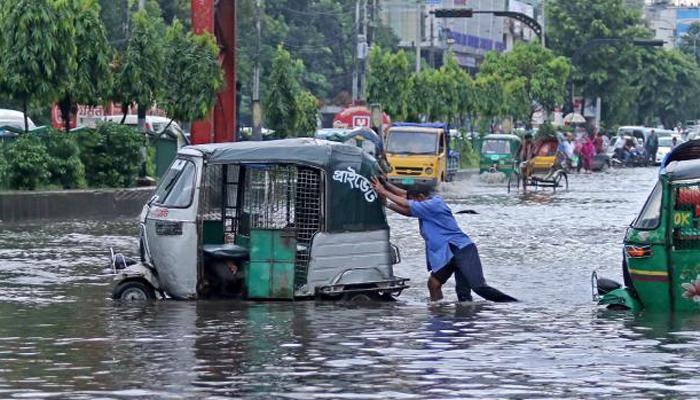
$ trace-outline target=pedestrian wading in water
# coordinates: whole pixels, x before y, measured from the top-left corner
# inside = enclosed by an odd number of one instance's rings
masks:
[[[432,189],[422,186],[406,191],[386,181],[374,178],[373,183],[374,189],[385,202],[388,208],[405,216],[418,218],[421,234],[426,244],[427,267],[430,272],[428,287],[432,302],[443,299],[442,287],[451,276],[455,275],[457,296],[459,301],[472,301],[471,291],[488,300],[496,302],[512,302],[517,300],[486,284],[480,259],[476,245],[472,241],[459,227],[450,209],[441,197],[432,195]]]

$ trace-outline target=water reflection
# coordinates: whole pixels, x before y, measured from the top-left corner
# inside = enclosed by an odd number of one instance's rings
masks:
[[[511,398],[698,397],[700,382],[695,373],[700,365],[700,316],[613,313],[596,309],[591,301],[589,278],[593,268],[610,277],[619,277],[620,246],[624,230],[641,206],[654,179],[655,170],[618,170],[604,175],[570,177],[570,192],[541,191],[509,195],[504,185],[486,185],[475,180],[445,185],[442,193],[454,210],[475,209],[478,215],[460,214],[457,220],[479,245],[489,282],[524,301],[516,304],[456,303],[429,305],[426,300],[424,255],[416,221],[391,215],[392,238],[402,249],[404,262],[397,268],[397,274],[411,278],[413,286],[395,303],[361,307],[322,302],[232,302],[228,301],[166,302],[135,306],[118,305],[109,300],[110,280],[99,274],[111,246],[136,254],[136,229],[133,221],[68,221],[0,227],[0,397],[61,398],[308,398]],[[454,292],[447,287],[446,298],[455,300]]]

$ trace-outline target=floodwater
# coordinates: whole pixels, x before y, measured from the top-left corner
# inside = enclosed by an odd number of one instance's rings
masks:
[[[653,397],[696,398],[700,396],[700,316],[635,315],[598,310],[591,299],[590,275],[592,271],[620,280],[621,241],[626,227],[641,207],[655,180],[655,169],[630,169],[601,174],[571,176],[569,193],[542,191],[526,195],[507,194],[504,185],[486,185],[475,178],[445,186],[442,193],[455,211],[474,209],[479,215],[458,215],[459,222],[478,244],[489,283],[523,301],[513,304],[493,304],[479,300],[467,305],[456,304],[452,286],[445,290],[448,302],[431,306],[426,299],[424,257],[416,222],[394,215],[390,217],[393,239],[402,248],[403,260],[395,272],[412,279],[412,286],[395,303],[367,306],[309,302],[286,303],[192,302],[163,301],[145,305],[120,305],[110,301],[111,280],[99,274],[106,262],[108,245],[134,254],[137,246],[135,221],[67,221],[0,227],[0,398],[140,398],[435,399],[464,398],[644,398]]]

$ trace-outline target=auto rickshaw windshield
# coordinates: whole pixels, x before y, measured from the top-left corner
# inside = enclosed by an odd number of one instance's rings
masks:
[[[430,132],[400,131],[391,131],[387,140],[387,152],[395,154],[435,154],[437,151],[437,147],[438,137],[436,133]]]
[[[482,146],[482,154],[490,155],[491,154],[505,154],[511,152],[510,147],[510,142],[505,140],[485,140]]]
[[[656,229],[660,223],[661,215],[662,196],[663,192],[661,182],[658,181],[639,215],[632,224],[632,227],[636,229]]]
[[[154,204],[156,204],[168,207],[178,208],[189,207],[194,193],[196,169],[194,163],[188,160],[181,158],[177,158],[173,163],[162,179],[161,182],[156,190]]]

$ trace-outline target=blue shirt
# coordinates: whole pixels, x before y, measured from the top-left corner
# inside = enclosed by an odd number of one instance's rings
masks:
[[[441,197],[436,196],[424,201],[409,201],[409,205],[412,216],[419,219],[420,227],[420,232],[426,244],[426,256],[428,264],[428,269],[434,272],[438,271],[449,263],[453,256],[450,245],[453,245],[461,249],[473,243],[469,237],[459,227],[450,209]]]

